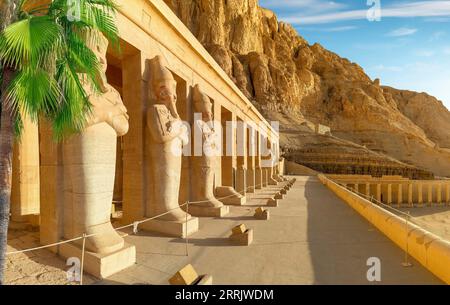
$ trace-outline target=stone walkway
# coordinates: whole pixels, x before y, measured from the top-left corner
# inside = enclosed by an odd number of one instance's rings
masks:
[[[151,284],[166,284],[169,277],[187,263],[191,263],[199,273],[212,275],[215,284],[369,284],[366,276],[368,268],[366,264],[368,257],[378,257],[381,261],[381,284],[442,284],[442,282],[413,260],[413,267],[405,268],[401,265],[404,255],[402,251],[326,188],[314,177],[298,177],[297,182],[277,208],[270,208],[272,218],[268,221],[256,220],[252,217],[254,208],[262,204],[264,195],[274,193],[278,188],[267,189],[250,199],[246,207],[231,207],[231,214],[224,219],[202,218],[200,222],[200,231],[189,238],[189,257],[186,257],[185,240],[162,237],[143,232],[136,236],[128,236],[127,241],[137,246],[137,265],[111,277],[102,283]],[[231,245],[228,240],[231,227],[244,222],[249,228],[254,228],[254,243],[249,247]]]
[[[192,264],[201,275],[207,273],[213,276],[214,284],[370,284],[366,278],[367,269],[366,262],[369,257],[377,257],[381,259],[381,284],[442,284],[442,282],[413,260],[413,267],[405,268],[401,266],[404,256],[403,252],[313,177],[297,177],[297,182],[285,198],[279,202],[279,207],[270,209],[271,217],[269,221],[257,220],[252,217],[255,208],[263,204],[279,187],[270,187],[250,197],[245,207],[231,207],[231,214],[224,218],[201,218],[200,223],[200,231],[190,237],[188,247],[189,256],[186,256],[186,244],[185,240],[160,236],[146,232],[126,237],[127,242],[137,246],[137,264],[103,281],[96,281],[89,277],[85,277],[85,283],[109,284],[167,284],[167,280],[178,270],[188,263]],[[7,279],[10,284],[44,283],[65,284],[65,262],[46,251],[38,255],[15,257],[8,262]],[[241,223],[245,223],[247,227],[254,229],[254,243],[248,247],[231,245],[228,240],[231,228]],[[11,239],[22,242],[20,238],[27,239],[26,235]],[[34,238],[37,243],[37,233]],[[21,244],[14,247],[25,246]]]

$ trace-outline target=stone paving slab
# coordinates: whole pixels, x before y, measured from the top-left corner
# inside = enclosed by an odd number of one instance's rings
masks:
[[[212,275],[214,284],[370,284],[366,277],[367,269],[366,262],[369,257],[377,257],[381,259],[381,284],[442,284],[442,282],[413,260],[413,268],[402,268],[404,253],[370,224],[327,189],[314,177],[297,177],[297,181],[276,209],[269,206],[271,217],[268,221],[254,219],[253,214],[257,206],[265,206],[268,197],[278,191],[284,183],[279,186],[271,186],[254,194],[248,194],[248,203],[243,207],[231,206],[229,215],[221,219],[212,217],[200,219],[200,231],[189,237],[188,250],[189,256],[186,256],[186,241],[141,231],[136,235],[129,234],[126,238],[127,242],[137,246],[137,264],[107,279],[100,281],[88,276],[84,278],[85,284],[168,284],[168,279],[176,272],[190,262],[199,273]],[[6,276],[7,284],[67,284],[65,262],[47,250],[40,250],[8,257]],[[38,246],[38,232],[11,231],[10,235],[8,251]],[[254,242],[249,246],[235,246],[228,239],[232,227],[242,223],[254,230]]]

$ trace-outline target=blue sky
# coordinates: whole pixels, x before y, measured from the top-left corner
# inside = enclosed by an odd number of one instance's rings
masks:
[[[382,84],[402,89],[406,89],[428,93],[443,101],[450,110],[450,1],[430,1],[366,0],[333,0],[260,0],[260,5],[274,11],[278,16],[280,20],[293,24],[301,36],[308,40],[310,44],[317,42],[332,51],[362,66],[367,74],[373,79],[380,77]]]

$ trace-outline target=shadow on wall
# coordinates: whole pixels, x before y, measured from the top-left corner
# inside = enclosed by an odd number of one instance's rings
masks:
[[[305,196],[307,200],[308,218],[308,230],[307,234],[310,247],[310,253],[315,279],[315,284],[375,284],[367,280],[367,260],[372,257],[378,257],[381,261],[381,281],[377,284],[443,284],[434,276],[413,259],[413,268],[405,268],[401,265],[404,259],[404,252],[350,207],[348,206],[314,177],[310,177],[305,186]]]

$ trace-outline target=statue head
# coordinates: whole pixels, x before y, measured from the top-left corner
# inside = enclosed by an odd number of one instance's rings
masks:
[[[176,103],[177,99],[176,86],[177,84],[171,72],[163,65],[161,56],[156,56],[151,62],[151,86],[156,103],[160,103],[164,104],[169,107],[172,107]]]
[[[201,91],[200,86],[197,84],[194,88],[193,93],[194,111],[197,113],[202,113],[203,120],[206,122],[210,122],[213,120],[212,105],[210,98],[205,94]]]

